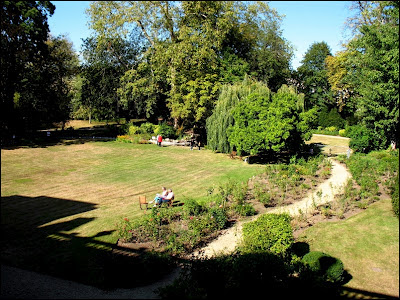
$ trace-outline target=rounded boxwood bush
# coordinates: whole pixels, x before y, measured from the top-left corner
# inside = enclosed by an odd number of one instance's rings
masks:
[[[333,257],[323,252],[317,251],[312,251],[303,256],[301,261],[308,269],[327,280],[335,283],[339,283],[343,281],[344,275],[344,269],[343,264],[341,260]]]

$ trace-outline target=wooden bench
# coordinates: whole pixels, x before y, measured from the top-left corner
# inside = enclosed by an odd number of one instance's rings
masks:
[[[146,211],[148,208],[148,204],[149,204],[146,199],[146,196],[139,196],[139,199],[140,209],[142,209],[142,205],[145,205],[146,207]]]

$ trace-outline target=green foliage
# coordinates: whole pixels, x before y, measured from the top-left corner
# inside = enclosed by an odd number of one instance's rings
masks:
[[[395,177],[391,187],[390,186],[391,190],[392,206],[394,214],[399,218],[399,175],[398,173],[396,177]]]
[[[54,47],[51,51],[47,43],[49,30],[47,18],[53,15],[56,6],[49,1],[1,1],[1,51],[0,86],[2,103],[1,112],[1,127],[3,139],[16,133],[21,134],[27,129],[38,129],[42,121],[60,121],[60,108],[63,109],[64,99],[55,98],[66,87],[60,84],[59,80],[64,74],[58,74],[56,68],[66,63],[70,57],[63,57],[57,53]],[[19,101],[14,103],[14,97],[18,94]],[[59,63],[57,66],[52,63]],[[54,85],[55,90],[51,90]],[[62,105],[58,108],[58,104]]]
[[[202,213],[206,210],[206,208],[198,203],[196,200],[190,198],[185,200],[185,204],[183,208],[186,214],[190,216],[200,215]]]
[[[243,226],[243,250],[245,253],[265,251],[280,255],[284,255],[291,246],[294,241],[292,229],[290,222],[292,218],[286,214],[266,214],[261,216],[256,220],[252,222],[246,223]]]
[[[333,108],[329,110],[325,107],[319,112],[318,117],[318,125],[324,127],[330,127],[332,126],[338,128],[344,128],[345,126],[345,121],[341,116],[336,108]]]
[[[158,127],[158,125],[155,125],[149,122],[144,122],[146,123],[142,123],[140,126],[135,125],[132,123],[127,123],[129,124],[125,127],[127,128],[125,133],[129,135],[133,135],[140,134],[148,136],[152,134],[154,134],[155,131]]]
[[[116,93],[120,85],[120,79],[127,69],[131,67],[135,60],[134,58],[139,51],[131,40],[124,40],[120,38],[108,39],[105,45],[93,36],[84,40],[83,47],[83,55],[85,60],[82,66],[81,73],[84,78],[79,108],[85,108],[88,112],[86,118],[105,119],[111,119],[118,118],[129,109]],[[142,113],[141,107],[134,107],[137,114]]]
[[[138,133],[140,132],[140,128],[139,127],[134,125],[130,125],[128,129],[128,133],[129,135],[133,135]]]
[[[145,122],[140,125],[140,130],[141,128],[142,133],[153,134],[156,128],[156,125],[153,124],[149,122]]]
[[[373,202],[375,197],[379,195],[379,184],[384,183],[383,187],[387,188],[390,193],[395,193],[396,187],[398,190],[398,178],[396,179],[399,171],[398,156],[398,150],[394,151],[384,150],[382,151],[373,151],[366,155],[361,153],[356,153],[350,156],[350,159],[345,161],[351,172],[354,179],[361,187],[358,194],[360,199],[367,203]],[[396,205],[399,201],[393,200],[393,210],[396,211]]]
[[[269,90],[266,86],[261,93],[253,93],[237,104],[233,110],[234,124],[228,128],[228,140],[231,145],[236,148],[239,154],[246,154],[255,155],[267,151],[278,152],[284,150],[289,150],[298,151],[304,143],[304,139],[311,139],[311,126],[315,119],[315,109],[303,113],[301,104],[303,99],[302,95],[298,95],[293,88],[283,85],[278,91],[271,96]]]
[[[344,281],[344,277],[345,273],[342,261],[327,254],[319,251],[311,251],[303,256],[301,262],[306,266],[307,270],[310,270],[318,276],[322,277],[322,279],[335,283],[340,283]]]
[[[326,42],[314,42],[308,49],[297,71],[299,79],[302,83],[303,88],[301,90],[305,95],[305,106],[306,110],[310,109],[316,106],[319,107],[323,107],[328,104],[333,104],[333,98],[330,89],[330,83],[329,85],[327,70],[325,64],[326,57],[331,55],[331,51]]]
[[[155,126],[154,132],[155,133],[153,134],[160,135],[164,138],[169,138],[173,139],[177,137],[176,131],[173,126],[169,125],[165,122]]]
[[[246,203],[242,204],[238,204],[234,205],[233,209],[241,216],[251,216],[256,214],[255,208],[250,204],[249,203]]]
[[[228,217],[225,209],[220,207],[214,207],[208,208],[199,204],[194,199],[186,199],[184,207],[163,209],[154,208],[140,218],[130,222],[127,218],[116,224],[118,236],[126,241],[147,242],[152,241],[165,246],[166,251],[173,254],[186,253],[190,252],[204,240],[213,235],[225,227],[228,221]]]
[[[363,125],[373,132],[375,141],[372,149],[385,149],[390,145],[391,141],[395,141],[399,144],[398,124],[399,120],[399,95],[398,91],[399,85],[399,7],[396,2],[388,1],[375,1],[363,6],[356,21],[355,36],[347,46],[348,55],[346,62],[347,74],[342,81],[350,85],[355,93],[353,100],[357,116]]]
[[[228,128],[233,125],[234,121],[233,116],[233,109],[238,103],[247,97],[250,93],[258,91],[261,93],[266,93],[262,90],[268,89],[260,82],[255,81],[246,75],[242,81],[231,85],[224,85],[221,89],[219,97],[212,114],[206,121],[207,137],[207,145],[211,150],[229,154],[233,149],[228,140]]]
[[[362,152],[367,153],[376,148],[377,140],[376,136],[373,131],[367,128],[366,126],[362,125],[354,125],[349,127],[348,126],[347,131],[348,131],[347,136],[351,138],[349,145],[349,147],[353,149],[356,152]]]
[[[260,80],[270,83],[277,89],[289,75],[289,63],[293,53],[286,40],[281,37],[280,24],[280,16],[264,2],[197,1],[167,2],[139,1],[122,2],[93,2],[88,11],[91,27],[94,31],[100,47],[107,46],[110,40],[127,39],[132,36],[138,37],[135,45],[140,45],[139,61],[122,76],[121,85],[118,89],[118,94],[124,107],[131,107],[134,112],[145,113],[148,118],[158,112],[175,120],[177,125],[191,126],[197,124],[204,126],[207,119],[211,114],[218,96],[221,83],[232,83],[242,79],[246,73],[250,73]]]

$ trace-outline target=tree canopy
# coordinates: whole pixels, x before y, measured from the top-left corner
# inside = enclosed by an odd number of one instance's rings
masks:
[[[55,7],[50,1],[2,1],[1,6],[1,68],[0,73],[1,78],[0,82],[1,86],[0,90],[2,102],[1,113],[2,131],[10,133],[23,130],[18,128],[22,120],[22,116],[18,109],[18,103],[29,102],[33,109],[37,108],[40,109],[40,102],[42,97],[41,90],[38,85],[42,74],[41,68],[49,54],[48,48],[46,44],[49,30],[46,16],[50,16],[54,13]],[[24,114],[26,123],[31,123],[28,119],[30,115],[25,112]]]
[[[349,19],[349,24],[352,24],[354,37],[346,44],[346,49],[335,56],[327,58],[328,78],[332,85],[332,90],[336,93],[336,97],[339,107],[353,112],[359,125],[366,126],[364,132],[371,132],[374,138],[374,143],[368,147],[370,150],[388,147],[392,141],[398,143],[399,99],[398,91],[399,85],[399,3],[394,1],[355,1],[353,8],[356,12],[355,17]]]
[[[154,107],[164,102],[169,111],[169,116],[175,120],[175,125],[190,125],[198,124],[204,127],[206,119],[210,116],[222,84],[244,79],[245,73],[250,73],[257,78],[270,83],[277,89],[289,72],[289,64],[292,54],[289,43],[281,37],[280,25],[281,17],[264,2],[198,1],[122,1],[102,2],[92,2],[89,12],[91,28],[95,30],[100,45],[110,38],[126,38],[133,30],[139,30],[144,50],[140,56],[138,65],[126,72],[122,78],[119,92],[125,101],[142,101],[148,117],[155,113]]]
[[[301,150],[305,140],[311,139],[311,129],[316,120],[316,108],[304,112],[304,95],[296,92],[294,88],[284,85],[274,94],[266,85],[260,82],[245,78],[244,82],[231,85],[226,85],[222,88],[221,93],[213,113],[207,120],[207,143],[212,150],[226,153],[236,149],[239,154],[249,154],[254,155],[268,152],[295,151]]]

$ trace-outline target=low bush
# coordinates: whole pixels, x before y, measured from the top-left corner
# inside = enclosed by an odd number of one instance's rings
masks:
[[[266,214],[261,216],[256,220],[252,222],[246,223],[243,226],[243,241],[242,252],[247,253],[265,251],[280,255],[284,255],[287,249],[290,248],[294,241],[293,230],[290,223],[291,217],[287,214]]]
[[[176,139],[177,135],[176,131],[173,126],[167,124],[167,123],[164,122],[158,125],[155,125],[154,132],[154,134],[159,135],[160,135],[164,138]]]
[[[255,208],[251,205],[247,203],[243,204],[241,204],[235,205],[233,209],[241,216],[251,216],[256,214]]]
[[[156,130],[156,125],[153,124],[149,122],[145,122],[147,123],[143,123],[140,125],[140,129],[141,133],[154,134],[155,128]]]
[[[303,256],[301,261],[304,265],[305,268],[301,272],[311,272],[322,279],[334,283],[343,283],[345,275],[345,271],[341,260],[333,257],[323,252],[317,251],[312,251]]]
[[[227,225],[228,219],[225,209],[220,207],[208,207],[198,204],[195,200],[187,199],[183,207],[178,207],[165,209],[153,208],[142,216],[134,221],[130,221],[126,218],[116,225],[118,236],[126,242],[153,242],[155,243],[169,253],[173,254],[188,253],[200,244],[205,239],[216,234]]]

